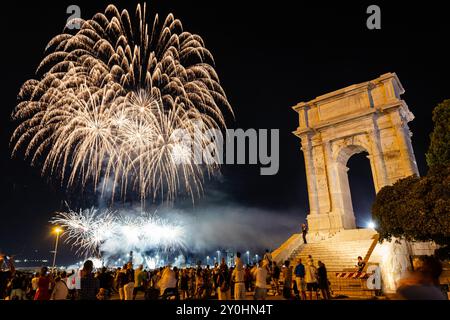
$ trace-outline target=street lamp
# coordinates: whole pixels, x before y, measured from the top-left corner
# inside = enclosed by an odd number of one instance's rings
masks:
[[[207,263],[207,265],[209,265],[209,261],[210,257],[208,256],[206,257]]]
[[[55,227],[53,230],[54,233],[56,233],[55,247],[54,252],[53,262],[52,269],[56,268],[55,267],[57,251],[58,246],[59,236],[62,232],[63,231],[62,228],[58,227]]]
[[[215,251],[217,252],[217,256],[218,256],[217,260],[220,264],[220,250]]]
[[[258,263],[259,262],[259,258],[258,254],[255,254],[255,259],[256,261],[254,262]]]
[[[248,251],[246,252],[248,260],[247,258],[247,263],[249,266],[250,262],[250,252]]]

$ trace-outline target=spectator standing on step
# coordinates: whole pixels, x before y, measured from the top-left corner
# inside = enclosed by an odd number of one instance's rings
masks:
[[[297,283],[297,290],[301,292],[301,296],[303,300],[306,300],[306,291],[305,272],[305,267],[302,263],[302,261],[300,257],[296,266],[294,270],[296,285]]]
[[[310,255],[307,262],[307,266],[305,268],[305,279],[308,293],[309,297],[309,300],[312,300],[312,292],[314,291],[316,294],[316,301],[318,298],[318,285],[317,274],[317,270],[314,264],[313,260],[311,256]]]
[[[318,288],[320,289],[323,299],[327,300],[331,299],[331,295],[329,289],[329,282],[328,280],[326,267],[324,263],[322,263],[319,259],[318,264],[317,274],[318,280]]]
[[[290,266],[290,261],[286,259],[285,263],[285,267],[283,270],[284,285],[283,286],[283,297],[286,299],[291,299],[291,295],[292,283],[293,282],[292,278],[293,270],[292,266]]]
[[[279,287],[279,280],[281,271],[279,267],[275,261],[273,261],[272,266],[272,278],[273,284],[275,288],[275,295],[279,295],[280,294]]]
[[[304,244],[307,244],[306,236],[308,231],[307,228],[306,224],[304,222],[301,226],[302,235]]]

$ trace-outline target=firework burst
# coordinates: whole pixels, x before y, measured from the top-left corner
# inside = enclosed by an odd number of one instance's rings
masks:
[[[87,255],[97,253],[101,245],[116,232],[116,222],[117,220],[115,212],[107,210],[102,212],[94,208],[83,210],[78,212],[72,211],[58,213],[51,222],[63,228],[66,242],[77,248],[77,253]]]
[[[99,256],[103,252],[110,254],[133,251],[140,253],[144,253],[148,251],[154,250],[159,252],[184,248],[184,228],[178,223],[171,223],[155,214],[145,213],[137,215],[123,215],[119,212],[108,210],[101,211],[94,208],[84,210],[63,212],[57,214],[50,222],[63,228],[64,232],[65,241],[77,249],[77,253],[86,257],[92,255]]]
[[[157,14],[150,25],[147,21],[146,4],[138,5],[134,17],[125,10],[121,12],[113,5],[109,5],[104,12],[95,14],[92,19],[80,22],[81,28],[73,35],[67,30],[52,39],[47,46],[47,54],[38,67],[39,80],[29,80],[22,87],[19,94],[19,102],[12,117],[20,123],[12,135],[13,156],[22,149],[33,165],[41,165],[43,173],[56,177],[69,187],[79,183],[84,188],[88,182],[93,182],[94,188],[104,190],[106,181],[113,181],[113,191],[119,189],[123,197],[129,188],[139,194],[142,200],[151,195],[154,199],[159,195],[164,199],[172,200],[181,189],[188,192],[193,199],[201,193],[204,176],[217,169],[217,165],[207,164],[201,167],[192,160],[192,149],[213,143],[205,132],[209,129],[225,129],[225,122],[222,109],[232,111],[213,66],[214,62],[211,53],[206,49],[200,36],[184,31],[181,22],[171,14],[161,23]],[[193,140],[191,148],[180,142],[179,128]]]

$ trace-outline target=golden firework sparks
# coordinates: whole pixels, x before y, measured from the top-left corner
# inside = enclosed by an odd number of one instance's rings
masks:
[[[232,111],[214,68],[212,54],[206,49],[200,36],[184,31],[181,22],[170,13],[161,24],[157,14],[150,26],[147,22],[146,5],[138,5],[133,19],[125,9],[121,13],[114,5],[109,5],[103,13],[97,13],[89,20],[81,21],[81,28],[72,35],[67,29],[48,43],[46,56],[39,65],[37,72],[42,75],[39,80],[29,80],[23,85],[19,94],[20,101],[12,115],[19,123],[11,139],[14,155],[23,149],[26,157],[31,159],[31,164],[42,165],[42,173],[55,176],[70,187],[77,183],[85,187],[88,182],[93,182],[94,188],[104,190],[107,182],[113,181],[112,191],[119,189],[124,197],[128,188],[137,192],[143,201],[148,195],[172,201],[181,189],[187,191],[193,199],[201,193],[205,173],[210,174],[218,165],[208,164],[201,166],[192,159],[192,150],[181,143],[179,135],[180,129],[191,138],[193,147],[201,148],[211,143],[209,136],[205,132],[209,129],[225,129],[225,121],[221,108]]]

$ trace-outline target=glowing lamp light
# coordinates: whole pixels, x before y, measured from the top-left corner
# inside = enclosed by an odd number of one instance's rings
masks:
[[[54,233],[58,234],[62,232],[63,231],[62,228],[58,227],[55,227],[53,230]]]
[[[370,221],[367,225],[368,228],[371,229],[375,229],[376,226],[374,222],[372,221]]]

